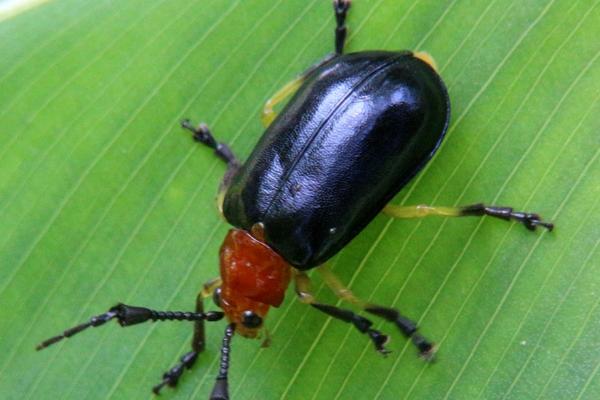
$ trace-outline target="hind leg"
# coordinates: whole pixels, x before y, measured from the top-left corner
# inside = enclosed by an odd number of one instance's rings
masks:
[[[335,36],[335,51],[337,55],[343,54],[344,47],[347,34],[347,28],[345,24],[345,20],[349,9],[351,5],[351,0],[334,0],[333,3],[336,21]]]
[[[316,69],[336,56],[343,54],[343,50],[347,32],[345,21],[348,10],[350,7],[350,0],[334,0],[333,4],[336,21],[335,36],[335,54],[329,54],[323,59],[313,65],[301,74],[286,84],[269,99],[266,101],[261,114],[261,119],[263,126],[268,127],[277,116],[274,107],[288,98],[293,95],[304,82],[309,74]]]
[[[455,207],[437,207],[425,205],[409,206],[404,206],[388,205],[383,209],[383,213],[395,218],[417,218],[434,215],[441,216],[457,217],[468,216],[490,216],[508,221],[511,220],[521,223],[529,230],[535,230],[536,227],[540,226],[551,231],[555,225],[551,223],[543,221],[539,215],[534,213],[515,211],[511,207],[493,206],[488,206],[481,203],[471,205]]]
[[[305,71],[292,80],[287,83],[265,102],[261,114],[261,122],[265,128],[269,126],[277,116],[277,113],[274,109],[277,105],[283,102],[297,92],[297,91],[302,85],[313,71],[333,58],[334,54],[330,54],[310,67]]]

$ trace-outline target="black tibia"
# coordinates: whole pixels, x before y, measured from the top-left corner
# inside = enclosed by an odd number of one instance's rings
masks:
[[[219,374],[217,376],[215,384],[211,393],[210,400],[229,400],[228,387],[228,371],[230,360],[230,345],[235,329],[235,324],[231,323],[226,328],[221,349],[221,354]]]
[[[333,317],[348,323],[352,323],[356,329],[357,329],[362,333],[367,334],[373,343],[377,351],[386,356],[390,351],[384,348],[389,339],[388,336],[383,334],[379,331],[371,328],[372,324],[371,321],[349,310],[339,308],[334,306],[317,303],[311,303],[311,306]]]
[[[506,220],[514,220],[523,223],[528,230],[535,230],[536,226],[541,226],[551,231],[554,227],[553,223],[543,222],[538,214],[515,211],[511,207],[489,206],[480,203],[462,207],[460,207],[460,216],[479,216],[486,215]]]
[[[160,390],[166,385],[170,387],[175,387],[177,384],[179,379],[183,373],[184,369],[190,369],[195,363],[199,355],[205,348],[205,340],[204,319],[199,319],[194,322],[194,333],[191,344],[192,350],[181,357],[179,363],[163,374],[161,382],[153,387],[152,390],[155,394],[159,394]],[[201,294],[198,294],[196,301],[196,313],[204,313],[203,304],[203,298]]]
[[[198,142],[202,143],[214,150],[216,155],[228,164],[228,167],[239,167],[240,164],[229,147],[225,144],[217,142],[206,124],[201,123],[195,128],[188,119],[185,119],[180,122],[182,127],[189,130],[193,133],[193,139]]]
[[[205,337],[204,320],[197,320],[194,324],[194,334],[192,340],[191,346],[194,351],[199,352],[204,351],[205,347]],[[203,302],[203,296],[201,292],[196,299],[196,312],[200,313],[204,313]]]
[[[335,39],[335,50],[338,55],[343,54],[344,45],[347,33],[347,29],[345,25],[345,21],[348,10],[350,8],[351,2],[350,0],[334,0],[333,5],[335,13],[336,20]]]
[[[383,307],[375,305],[368,305],[364,307],[365,311],[377,316],[381,317],[390,322],[394,323],[406,337],[411,339],[413,343],[417,348],[421,357],[427,360],[431,360],[435,352],[435,346],[429,341],[419,334],[417,332],[417,327],[415,323],[409,319],[401,315],[396,309],[392,308]]]

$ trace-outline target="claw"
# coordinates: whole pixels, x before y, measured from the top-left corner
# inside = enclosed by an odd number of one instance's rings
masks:
[[[376,350],[385,357],[386,356],[392,352],[384,347],[389,342],[390,338],[386,335],[376,330],[370,329],[367,332],[367,333],[371,339],[374,345]]]
[[[193,128],[189,119],[186,118],[186,119],[181,120],[180,124],[182,128],[189,129],[193,130]]]
[[[160,390],[165,386],[174,387],[176,386],[185,368],[190,369],[193,365],[197,358],[198,354],[196,351],[191,351],[180,358],[180,362],[172,368],[163,374],[163,381],[153,387],[152,390],[156,395],[160,394]]]
[[[486,206],[483,204],[480,203],[461,207],[459,215],[464,216],[477,216],[486,215],[505,220],[514,220],[523,224],[529,230],[534,231],[537,226],[540,226],[552,231],[555,225],[549,222],[542,221],[540,215],[536,213],[531,213],[519,211],[514,211],[512,207],[492,206]]]
[[[191,123],[189,119],[183,119],[180,123],[181,127],[190,131],[193,133],[193,139],[206,145],[213,149],[217,150],[218,144],[210,132],[208,126],[204,123],[199,123],[198,127],[194,127]]]
[[[534,231],[538,225],[539,226],[544,227],[550,231],[554,228],[553,224],[541,220],[539,214],[534,213],[512,212],[511,217],[517,220],[522,222],[528,230]]]
[[[152,390],[156,395],[160,394],[160,390],[165,386],[174,387],[177,385],[179,379],[183,372],[183,365],[179,364],[163,374],[163,378],[162,382],[154,386]]]
[[[168,384],[168,381],[165,379],[163,379],[163,381],[152,388],[152,392],[156,395],[160,395],[160,391],[162,388],[163,387]]]
[[[333,0],[334,6],[337,12],[342,12],[346,11],[350,8],[351,4],[351,0]]]
[[[419,356],[426,361],[430,362],[434,360],[434,357],[437,350],[437,346],[426,339],[422,336],[415,333],[411,338],[414,344],[419,351]]]
[[[541,220],[539,215],[533,213],[532,218],[526,220],[525,223],[526,227],[531,230],[535,230],[536,227],[539,226],[546,228],[548,231],[552,231],[554,227],[554,223],[545,222]]]
[[[437,345],[436,347],[435,345],[431,347],[431,349],[425,352],[421,352],[419,353],[419,357],[423,359],[424,361],[429,362],[434,362],[435,360],[435,355],[437,351]]]

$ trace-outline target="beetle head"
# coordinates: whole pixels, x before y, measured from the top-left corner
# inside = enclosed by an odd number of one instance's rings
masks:
[[[222,282],[220,297],[221,306],[230,322],[235,323],[236,331],[243,336],[252,338],[257,337],[264,325],[264,321],[270,306],[278,307],[282,303],[285,291],[291,278],[291,268],[287,262],[264,242],[254,237],[249,233],[240,229],[233,229],[228,232],[220,252],[220,266]]]

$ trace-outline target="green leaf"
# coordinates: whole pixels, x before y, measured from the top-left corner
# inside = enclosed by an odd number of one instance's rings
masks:
[[[218,273],[217,253],[228,226],[217,215],[213,199],[225,166],[207,149],[194,144],[177,123],[183,117],[204,121],[244,159],[262,132],[258,117],[263,102],[286,82],[333,49],[333,19],[330,1],[310,0],[279,1],[53,0],[0,21],[0,370],[0,394],[9,399],[151,398],[150,389],[188,348],[192,331],[188,323],[147,324],[122,330],[114,324],[91,330],[38,353],[33,350],[38,342],[103,311],[118,301],[161,309],[190,310],[201,284]],[[417,1],[355,0],[348,19],[350,52],[377,48],[426,50],[435,57],[452,98],[453,118],[449,134],[437,156],[394,203],[450,205],[486,202],[539,212],[558,226],[553,233],[530,232],[519,225],[486,218],[391,220],[381,215],[330,264],[358,295],[385,305],[394,305],[420,322],[422,332],[440,345],[436,364],[424,364],[394,326],[377,321],[376,326],[393,336],[389,358],[379,356],[365,337],[346,324],[333,321],[294,300],[291,290],[283,306],[269,314],[272,347],[262,350],[258,341],[233,338],[230,390],[233,399],[600,399],[600,268],[599,257],[600,139],[600,8],[598,0],[423,0]],[[186,372],[176,390],[165,390],[164,399],[207,398],[217,371],[223,323],[209,324],[207,349],[191,372]],[[323,302],[337,302],[318,280],[314,286]]]

